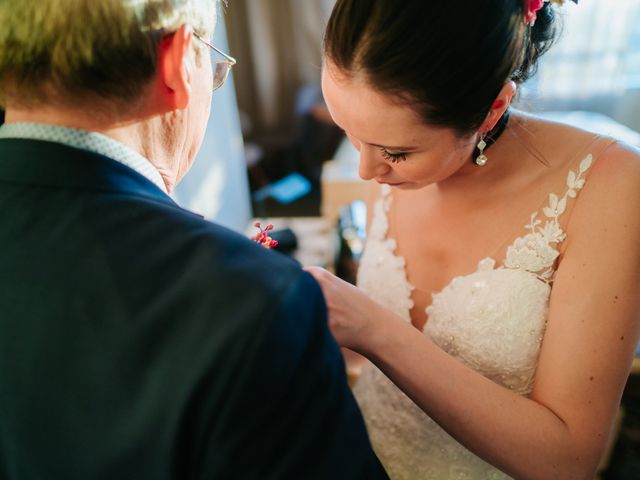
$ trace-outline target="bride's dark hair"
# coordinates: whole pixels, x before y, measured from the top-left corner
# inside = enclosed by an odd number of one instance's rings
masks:
[[[549,3],[545,3],[532,27],[524,24],[525,0],[486,0],[480,1],[458,0],[337,0],[326,29],[324,41],[325,56],[344,73],[363,75],[374,88],[401,97],[416,110],[426,123],[449,127],[463,134],[478,130],[505,82],[511,80],[521,84],[535,72],[537,60],[553,43],[557,29],[555,12]]]

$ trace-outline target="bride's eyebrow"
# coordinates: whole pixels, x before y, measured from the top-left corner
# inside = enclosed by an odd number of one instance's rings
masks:
[[[387,150],[391,150],[407,152],[410,151],[416,150],[419,148],[416,146],[388,146],[376,144],[374,144],[373,143],[369,145],[379,148]]]
[[[420,148],[417,146],[387,146],[373,143],[363,142],[377,148],[388,150],[407,152],[418,150]],[[341,127],[337,126],[344,135],[348,135],[346,131]]]

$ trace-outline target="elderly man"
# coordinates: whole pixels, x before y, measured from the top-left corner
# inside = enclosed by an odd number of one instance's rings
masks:
[[[215,22],[215,0],[0,0],[0,93],[8,122],[0,128],[0,451],[1,480],[199,479],[373,479],[386,477],[370,447],[363,422],[346,383],[341,355],[327,327],[324,300],[316,282],[292,262],[178,207],[167,194],[188,170],[200,145],[209,113],[212,91],[222,85],[234,60],[208,44]]]

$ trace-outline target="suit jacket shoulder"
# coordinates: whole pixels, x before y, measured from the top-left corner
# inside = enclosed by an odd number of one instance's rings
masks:
[[[279,478],[378,478],[367,474],[341,477],[343,460],[359,472],[381,471],[367,441],[363,423],[346,385],[340,356],[326,325],[324,301],[316,283],[293,262],[238,235],[182,209],[144,177],[109,158],[46,142],[1,140],[0,155],[0,301],[0,478],[96,479]]]

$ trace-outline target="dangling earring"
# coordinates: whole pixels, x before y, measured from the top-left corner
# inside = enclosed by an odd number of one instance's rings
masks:
[[[506,129],[510,114],[507,109],[490,132],[480,133],[480,139],[474,153],[475,157],[472,162],[478,166],[484,166],[488,163],[488,158],[484,153],[485,150],[494,144]]]
[[[487,143],[485,141],[486,133],[482,133],[480,137],[480,141],[478,142],[477,147],[479,154],[475,157],[474,162],[477,166],[484,166],[487,164],[488,158],[484,153],[484,149],[487,147]]]

